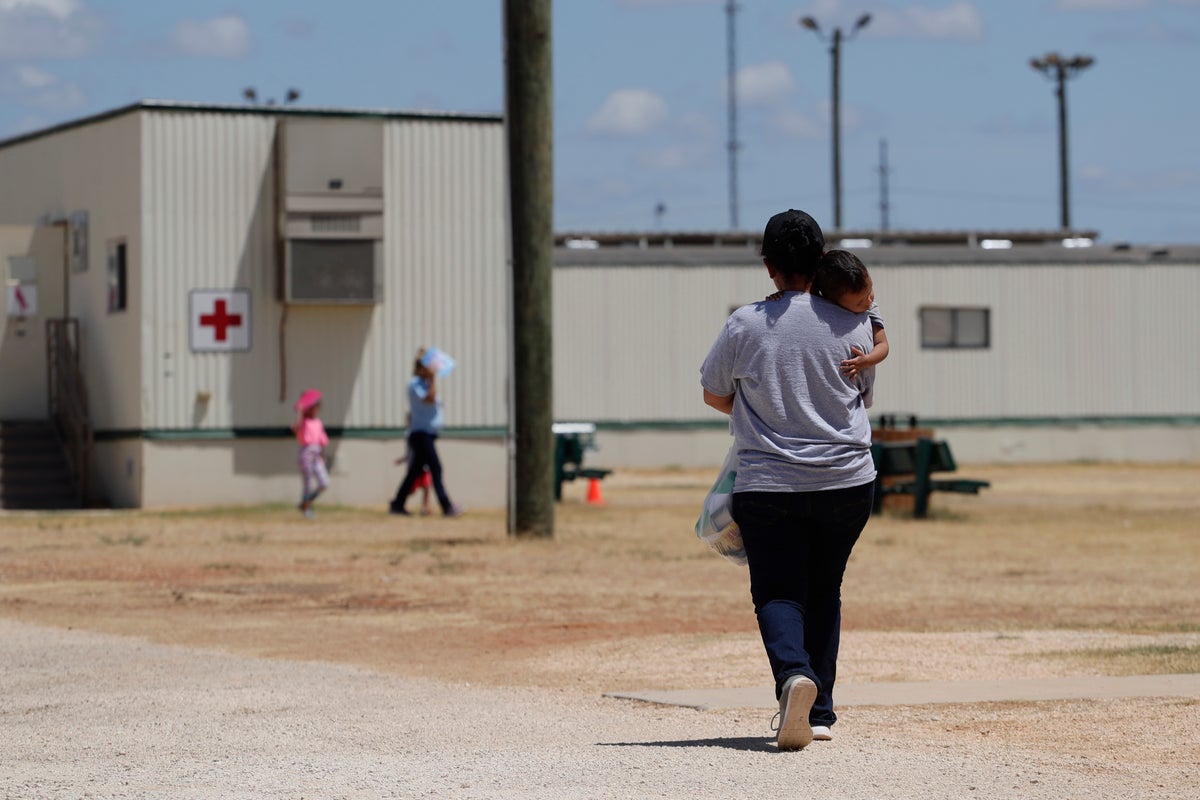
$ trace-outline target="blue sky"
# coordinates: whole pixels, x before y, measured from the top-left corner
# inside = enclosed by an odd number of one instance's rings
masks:
[[[775,210],[799,206],[831,226],[829,45],[797,23],[806,14],[847,32],[863,12],[873,21],[841,49],[843,223],[848,230],[881,226],[880,142],[887,143],[889,222],[892,230],[1056,229],[1059,222],[1057,107],[1053,81],[1029,67],[1029,59],[1050,53],[1093,56],[1095,64],[1068,82],[1072,221],[1077,228],[1098,230],[1104,242],[1200,244],[1200,0],[814,0],[741,0],[736,18],[738,109],[738,228],[758,229]],[[503,109],[502,0],[0,0],[0,139],[150,98],[205,103],[240,103],[248,85],[265,101],[299,88],[301,106],[500,113]],[[731,227],[725,0],[560,0],[554,3],[555,228],[562,231],[726,230]]]

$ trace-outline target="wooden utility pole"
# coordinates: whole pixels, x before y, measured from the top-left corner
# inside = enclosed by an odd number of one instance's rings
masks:
[[[515,482],[509,535],[551,538],[554,530],[554,442],[552,430],[552,280],[554,239],[553,218],[553,152],[551,0],[504,0],[508,164],[510,187],[512,257],[513,373],[512,413]]]

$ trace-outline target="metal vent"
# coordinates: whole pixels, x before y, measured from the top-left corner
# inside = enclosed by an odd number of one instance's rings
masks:
[[[307,240],[293,239],[288,242],[286,296],[287,302],[304,303],[374,303],[379,301],[380,289],[377,282],[377,242],[365,239],[338,240],[332,239],[319,239]]]
[[[362,231],[361,217],[356,215],[313,215],[310,219],[310,228],[312,233],[358,233]]]

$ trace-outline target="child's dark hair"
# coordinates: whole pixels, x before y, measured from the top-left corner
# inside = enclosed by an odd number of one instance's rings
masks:
[[[811,291],[834,302],[848,292],[862,292],[867,286],[869,278],[868,270],[858,257],[846,250],[828,250],[821,258],[813,282]]]

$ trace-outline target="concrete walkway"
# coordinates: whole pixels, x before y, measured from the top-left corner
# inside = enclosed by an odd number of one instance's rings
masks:
[[[1200,674],[1168,674],[1162,675],[1113,677],[1107,676],[938,682],[904,682],[837,685],[835,703],[839,706],[902,705],[1020,701],[1066,700],[1094,698],[1157,697],[1185,697],[1200,698]],[[605,694],[609,697],[699,709],[742,708],[774,708],[778,705],[771,686],[745,688],[699,689],[659,691],[649,690]]]

